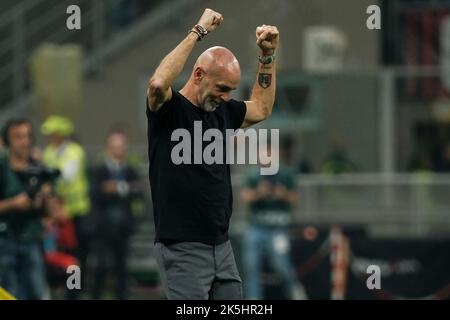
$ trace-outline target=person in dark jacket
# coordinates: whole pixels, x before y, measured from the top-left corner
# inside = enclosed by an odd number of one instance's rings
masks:
[[[111,271],[116,283],[116,298],[122,300],[127,299],[127,257],[129,249],[129,239],[133,232],[133,203],[141,199],[141,188],[136,170],[127,163],[127,149],[128,141],[127,136],[124,132],[117,130],[109,134],[107,140],[106,153],[102,162],[92,170],[92,177],[91,192],[95,215],[95,229],[94,250],[97,260],[93,293],[93,299],[101,299],[104,290],[107,277],[110,270],[109,266],[111,261],[114,267]]]

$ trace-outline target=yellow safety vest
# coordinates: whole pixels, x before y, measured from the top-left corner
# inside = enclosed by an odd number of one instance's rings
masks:
[[[75,160],[81,165],[75,177],[71,182],[61,178],[56,184],[56,191],[62,198],[64,202],[64,205],[71,217],[86,215],[90,210],[89,187],[86,169],[86,158],[85,153],[81,146],[74,142],[67,142],[61,148],[56,148],[50,145],[45,148],[43,156],[43,161],[48,166],[63,171],[64,166]]]

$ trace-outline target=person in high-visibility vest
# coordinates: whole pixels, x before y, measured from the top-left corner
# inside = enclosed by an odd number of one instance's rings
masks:
[[[69,119],[59,116],[49,116],[42,125],[41,130],[42,134],[48,139],[48,144],[43,153],[43,161],[47,166],[61,170],[61,178],[56,185],[56,191],[62,199],[66,210],[70,218],[73,219],[77,240],[77,248],[75,253],[80,262],[81,273],[84,279],[86,262],[89,249],[89,235],[87,218],[90,211],[89,186],[87,172],[86,155],[81,145],[71,139],[74,132],[74,128],[73,124]],[[67,298],[76,298],[79,292],[78,290],[71,290]],[[84,289],[84,283],[81,288]]]

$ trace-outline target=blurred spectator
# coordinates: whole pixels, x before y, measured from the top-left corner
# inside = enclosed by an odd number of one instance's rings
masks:
[[[264,298],[262,279],[264,257],[268,261],[270,266],[280,277],[287,296],[291,299],[306,299],[306,295],[290,259],[290,244],[288,234],[288,228],[292,222],[292,211],[297,199],[295,188],[294,176],[288,168],[281,164],[277,174],[268,176],[260,175],[260,171],[251,172],[247,177],[245,186],[241,192],[241,200],[250,205],[249,225],[244,238],[243,256],[246,279],[246,298],[258,300]],[[280,153],[280,160],[286,160],[285,155],[290,153],[282,149]],[[270,155],[270,144],[266,152]]]
[[[69,217],[64,207],[64,203],[60,197],[56,196],[52,204],[52,215],[44,218],[43,221],[45,227],[43,241],[44,255],[47,271],[47,278],[49,286],[51,299],[63,299],[66,292],[67,271],[70,266],[75,265],[79,265],[79,261],[69,252],[74,252],[77,246],[75,230],[73,222]]]
[[[299,150],[298,145],[296,151],[299,156],[300,160],[296,163],[286,163],[286,165],[292,166],[296,169],[298,173],[307,174],[312,173],[313,169],[309,161],[304,154],[303,150]],[[293,158],[293,154],[294,146],[295,142],[293,136],[289,135],[282,138],[280,152],[284,152],[286,154],[280,155],[285,161],[289,161]]]
[[[306,158],[302,156],[298,164],[298,173],[303,174],[309,174],[313,173],[313,168],[309,160]]]
[[[77,143],[71,140],[70,138],[74,131],[73,123],[68,119],[58,116],[51,116],[46,119],[41,128],[42,133],[48,140],[48,145],[44,150],[43,159],[45,164],[53,168],[61,170],[62,176],[55,187],[58,194],[63,200],[65,209],[69,216],[73,221],[75,228],[77,247],[75,254],[80,263],[82,279],[82,291],[86,287],[83,280],[86,278],[86,261],[89,250],[90,222],[87,220],[90,209],[89,189],[86,168],[86,157],[83,148]],[[67,298],[72,299],[77,298],[80,290],[69,290]]]
[[[353,161],[349,160],[347,149],[347,144],[343,137],[338,136],[333,139],[330,153],[326,157],[324,161],[320,167],[320,173],[329,174],[334,174],[351,173],[357,171],[357,168]]]
[[[124,132],[116,130],[110,133],[107,139],[106,153],[102,162],[93,171],[91,189],[96,224],[95,237],[93,245],[97,263],[95,275],[95,281],[93,293],[93,299],[101,299],[105,288],[105,281],[109,273],[115,278],[116,289],[115,294],[116,298],[122,300],[127,298],[127,259],[129,248],[129,240],[133,230],[133,201],[140,201],[142,194],[138,174],[132,166],[127,163],[127,151],[128,141],[127,136]],[[110,273],[109,263],[110,261],[114,267]]]
[[[305,154],[304,150],[301,150],[299,153],[299,159],[300,159],[297,163],[297,173],[302,174],[311,174],[315,171],[314,170],[313,166]]]
[[[49,172],[41,165],[31,157],[33,141],[32,125],[27,119],[12,119],[6,123],[2,135],[7,150],[0,155],[0,285],[19,299],[43,299],[47,289],[45,274],[45,268],[42,253],[42,244],[43,226],[41,222],[42,217],[54,207],[51,189],[51,180]],[[56,174],[51,176],[56,179]]]

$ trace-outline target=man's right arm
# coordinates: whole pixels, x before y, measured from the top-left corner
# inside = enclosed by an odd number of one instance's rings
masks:
[[[32,205],[32,201],[31,200],[26,193],[22,193],[12,198],[5,199],[0,201],[0,215],[5,214],[14,210],[23,210],[23,211],[31,209]]]
[[[183,41],[164,58],[148,82],[147,97],[150,110],[154,112],[158,110],[165,102],[171,99],[172,95],[171,86],[181,72],[199,37],[195,32],[189,32]],[[221,23],[223,19],[222,15],[210,9],[206,9],[197,24],[203,27],[208,33],[212,31]]]
[[[171,99],[172,95],[171,86],[184,67],[184,65],[194,46],[197,41],[198,37],[195,33],[189,33],[185,39],[171,52],[164,58],[149,81],[147,90],[148,104],[151,111],[156,111],[161,107],[163,103]]]

